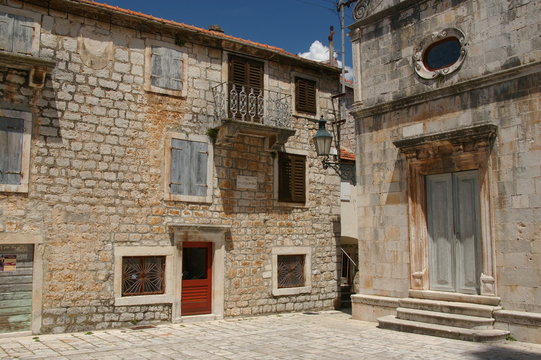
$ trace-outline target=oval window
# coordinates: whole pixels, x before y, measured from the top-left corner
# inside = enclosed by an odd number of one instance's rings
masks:
[[[458,38],[454,37],[449,37],[433,44],[428,47],[424,53],[423,62],[427,69],[432,70],[436,70],[448,67],[458,61],[461,55],[461,44]]]

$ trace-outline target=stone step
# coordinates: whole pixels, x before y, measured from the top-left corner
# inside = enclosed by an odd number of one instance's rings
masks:
[[[480,342],[504,340],[509,333],[508,331],[492,329],[469,329],[442,325],[426,323],[408,320],[398,319],[393,315],[378,318],[379,328],[419,334],[435,336],[461,340]]]
[[[455,327],[471,329],[493,329],[494,321],[496,321],[492,318],[472,316],[457,314],[437,312],[407,308],[401,308],[397,308],[397,318],[399,319],[413,321],[436,324]]]
[[[457,302],[411,298],[404,298],[399,300],[399,307],[406,308],[430,311],[463,315],[489,318],[493,318],[493,311],[502,309],[498,306],[494,306],[477,304]]]

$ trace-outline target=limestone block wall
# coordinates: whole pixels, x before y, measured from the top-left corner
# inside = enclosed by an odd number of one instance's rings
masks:
[[[459,71],[444,79],[447,85],[478,77],[495,71],[527,64],[541,60],[541,54],[538,34],[539,30],[539,0],[500,2],[480,0],[447,0],[445,1],[409,1],[409,6],[377,21],[372,22],[361,29],[360,34],[356,34],[357,28],[353,32],[353,37],[360,36],[359,43],[354,40],[354,59],[361,57],[360,74],[356,73],[361,85],[356,90],[365,106],[369,106],[440,88],[442,84],[437,81],[418,81],[415,77],[411,59],[418,44],[433,32],[438,32],[446,28],[458,28],[466,35],[467,60]],[[369,5],[369,15],[378,15],[384,7],[389,7],[388,1],[380,2],[377,7]],[[401,3],[407,4],[408,0]]]
[[[203,135],[221,123],[214,116],[211,87],[223,80],[226,51],[183,41],[182,50],[187,56],[186,97],[174,97],[145,91],[145,41],[152,39],[174,44],[176,40],[156,32],[146,33],[118,22],[114,24],[16,1],[1,1],[3,5],[39,14],[41,18],[40,56],[54,60],[57,64],[41,90],[27,86],[28,72],[0,66],[0,95],[2,107],[32,111],[33,119],[29,190],[27,194],[0,193],[0,230],[8,240],[11,234],[41,235],[44,239],[42,313],[42,332],[57,332],[125,326],[143,322],[171,321],[171,303],[139,306],[114,306],[114,248],[120,246],[170,247],[172,243],[172,224],[207,224],[228,226],[231,230],[226,239],[225,274],[214,274],[225,278],[225,316],[252,315],[272,312],[326,309],[332,308],[337,295],[337,271],[336,242],[332,222],[339,213],[339,180],[331,170],[323,170],[310,141],[316,126],[301,118],[290,118],[297,133],[286,143],[286,149],[307,153],[308,192],[306,206],[294,207],[278,204],[275,199],[275,154],[267,151],[262,137],[240,136],[233,142],[215,146],[213,203],[209,204],[163,201],[164,138],[169,132]],[[272,296],[270,253],[275,246],[306,246],[312,248],[311,293],[292,296]],[[267,61],[268,89],[290,93],[294,91],[291,72],[319,77],[319,105],[322,112],[331,111],[330,95],[338,90],[338,76],[297,66]],[[102,66],[91,66],[79,50],[86,33],[99,44],[110,46],[109,60]],[[237,175],[258,177],[258,191],[236,190]]]
[[[401,139],[488,123],[498,125],[498,131],[488,164],[490,185],[491,233],[495,245],[496,293],[505,309],[540,313],[540,252],[541,216],[539,204],[540,148],[540,78],[539,67],[541,44],[537,35],[540,24],[538,13],[540,1],[500,2],[474,1],[421,1],[365,26],[352,27],[352,33],[360,36],[354,45],[359,51],[361,79],[360,85],[362,97],[354,110],[357,115],[359,184],[359,231],[360,293],[401,297],[408,296],[410,285],[410,236],[407,217],[408,212],[407,171],[406,161],[392,142]],[[448,27],[458,27],[465,33],[468,42],[466,58],[460,70],[450,75],[431,81],[420,79],[414,72],[411,59],[413,48],[424,36]],[[502,76],[495,82],[474,83],[479,79],[502,74],[513,69],[516,76]],[[472,80],[469,87],[452,87],[458,83]]]

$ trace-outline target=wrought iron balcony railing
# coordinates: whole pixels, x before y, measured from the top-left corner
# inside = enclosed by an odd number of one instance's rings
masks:
[[[227,82],[224,82],[212,88],[215,104],[215,110],[216,116],[222,119],[227,119],[260,124],[274,127],[285,128],[291,128],[290,120],[291,114],[291,95],[263,89],[250,87]]]

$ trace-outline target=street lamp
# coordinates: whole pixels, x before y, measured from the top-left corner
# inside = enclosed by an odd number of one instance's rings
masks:
[[[330,167],[344,180],[349,180],[355,183],[355,174],[354,167],[344,164],[339,161],[339,153],[340,149],[339,140],[337,140],[337,150],[338,154],[335,155],[335,161],[330,161],[328,160],[331,153],[331,148],[333,137],[326,128],[327,120],[323,119],[323,114],[318,122],[319,126],[318,130],[313,138],[314,143],[317,155],[324,157],[322,161],[324,170]]]

